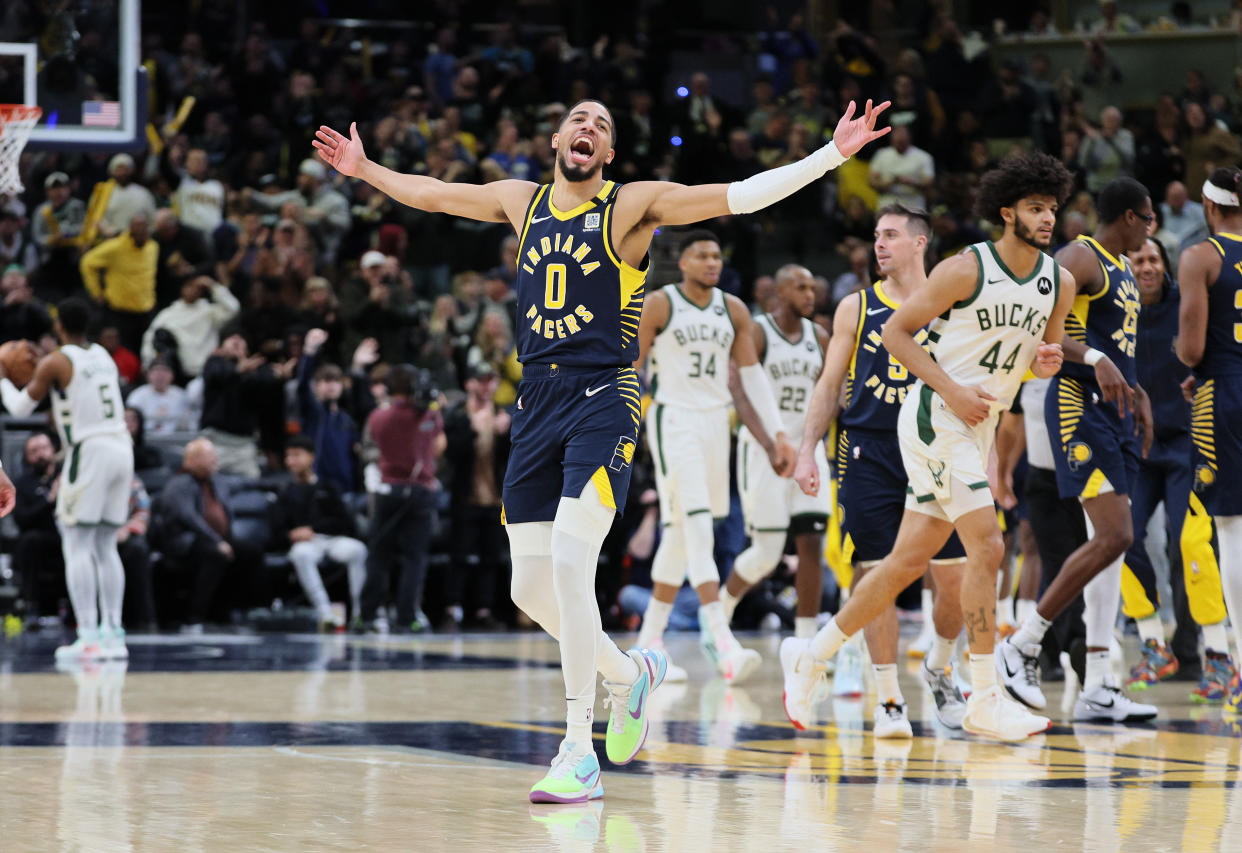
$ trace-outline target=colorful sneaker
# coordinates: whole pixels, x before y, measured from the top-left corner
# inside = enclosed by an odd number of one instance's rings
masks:
[[[685,683],[688,679],[688,673],[684,668],[674,663],[668,653],[662,638],[656,638],[645,647],[649,651],[657,651],[661,652],[666,656],[667,666],[664,682],[668,683]]]
[[[129,655],[125,640],[126,632],[119,628],[114,630],[101,629],[99,636],[100,656],[107,660],[117,660],[128,659]]]
[[[1228,694],[1224,702],[1223,713],[1229,715],[1235,715],[1242,714],[1242,679],[1236,671],[1228,686]]]
[[[580,747],[574,743],[562,742],[559,752],[552,762],[549,772],[531,788],[529,798],[532,803],[579,803],[601,798],[603,794],[603,787],[600,778],[600,764],[590,744]]]
[[[1149,639],[1143,643],[1141,660],[1131,670],[1126,686],[1130,690],[1145,690],[1155,683],[1172,677],[1179,669],[1178,661],[1169,648],[1153,639]]]
[[[1238,675],[1232,661],[1228,655],[1208,651],[1205,656],[1205,665],[1203,675],[1199,685],[1191,694],[1191,701],[1200,704],[1213,704],[1224,700],[1228,694],[1230,682]]]
[[[57,660],[62,661],[96,659],[101,658],[101,650],[97,631],[82,631],[72,644],[60,646],[55,651],[54,655]]]
[[[668,659],[663,651],[632,649],[627,653],[638,667],[639,675],[636,681],[629,685],[619,685],[604,681],[611,706],[610,717],[606,733],[606,753],[612,764],[623,765],[632,761],[645,742],[649,730],[648,701],[650,695],[663,681],[667,673]]]

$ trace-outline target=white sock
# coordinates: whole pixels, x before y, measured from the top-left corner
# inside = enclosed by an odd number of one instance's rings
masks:
[[[742,597],[735,597],[726,587],[722,587],[719,594],[719,599],[724,612],[727,623],[731,623],[736,608]]]
[[[1016,624],[1024,624],[1030,617],[1035,612],[1036,604],[1034,600],[1018,598],[1016,602],[1015,609]]]
[[[934,630],[933,626],[934,622],[934,599],[932,590],[924,586],[921,591],[920,601],[923,624],[922,633],[929,634]]]
[[[810,639],[814,637],[817,632],[817,621],[816,617],[795,617],[795,637],[802,639]]]
[[[996,686],[996,675],[994,655],[990,654],[969,654],[969,667],[971,675],[972,696],[981,696],[990,688]]]
[[[672,602],[662,602],[652,595],[646,608],[637,644],[639,648],[648,648],[655,642],[661,640],[666,629],[674,606]]]
[[[1041,616],[1033,610],[1031,615],[1024,621],[1019,629],[1009,640],[1018,648],[1033,644],[1037,645],[1042,644],[1044,637],[1052,623]]]
[[[1219,654],[1229,654],[1229,642],[1224,620],[1214,624],[1202,626],[1205,650]]]
[[[1087,651],[1086,656],[1085,679],[1084,690],[1104,684],[1110,675],[1109,651]]]
[[[834,617],[821,629],[812,638],[809,649],[816,660],[827,660],[833,657],[849,638],[838,626]]]
[[[933,639],[932,645],[925,659],[925,665],[930,672],[942,672],[948,665],[952,657],[957,638],[943,638],[937,633]]]
[[[117,527],[109,524],[101,524],[94,528],[94,556],[99,578],[100,620],[101,626],[115,633],[122,628],[122,615],[125,585],[124,569],[117,547]]]
[[[1158,611],[1151,615],[1135,621],[1142,641],[1154,640],[1159,646],[1164,646],[1166,642],[1164,627]]]
[[[594,696],[587,698],[570,698],[566,700],[567,704],[566,724],[567,728],[566,740],[574,744],[580,748],[584,747],[591,748],[592,740],[591,728],[593,719]]]
[[[733,638],[728,626],[723,606],[719,600],[708,604],[701,605],[699,612],[701,625],[705,626],[716,641],[718,647],[726,644]]]
[[[1012,598],[1007,596],[998,599],[996,605],[996,614],[995,619],[996,625],[1011,625],[1015,624],[1014,602]]]
[[[904,704],[904,698],[901,693],[898,683],[898,676],[896,664],[877,664],[872,666],[876,681],[877,697],[880,702],[893,701]]]

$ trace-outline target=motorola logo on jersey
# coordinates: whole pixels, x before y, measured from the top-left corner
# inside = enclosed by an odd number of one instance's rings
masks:
[[[1037,283],[1038,292],[1042,295],[1048,295],[1052,290],[1052,281],[1046,276],[1041,276]]]

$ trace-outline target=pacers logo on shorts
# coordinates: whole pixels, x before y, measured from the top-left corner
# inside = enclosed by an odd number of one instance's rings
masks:
[[[1195,472],[1194,491],[1198,492],[1202,492],[1206,490],[1214,484],[1216,479],[1216,472],[1209,464],[1201,464],[1196,467]]]
[[[615,449],[609,465],[610,470],[615,471],[621,471],[624,467],[629,466],[632,462],[636,447],[635,439],[625,436],[621,436]]]
[[[1093,455],[1090,447],[1082,441],[1075,441],[1070,444],[1067,449],[1067,458],[1069,467],[1071,471],[1076,471],[1083,465],[1089,462]]]

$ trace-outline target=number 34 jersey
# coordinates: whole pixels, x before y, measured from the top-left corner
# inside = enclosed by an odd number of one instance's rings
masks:
[[[653,398],[656,403],[701,411],[731,406],[731,397],[728,387],[729,361],[736,332],[722,291],[713,288],[708,305],[701,307],[690,301],[674,283],[662,289],[671,304],[668,321],[655,337],[650,355],[654,367]]]

